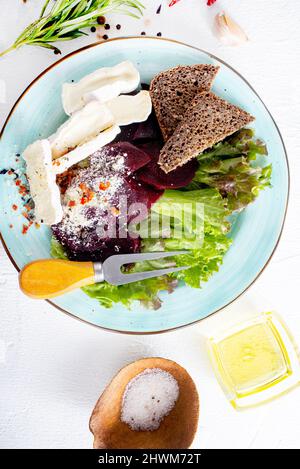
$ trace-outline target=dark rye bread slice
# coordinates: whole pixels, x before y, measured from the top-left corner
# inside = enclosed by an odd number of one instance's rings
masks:
[[[160,73],[153,78],[150,85],[150,94],[154,108],[164,140],[166,141],[171,137],[196,94],[202,91],[209,91],[213,81],[220,67],[206,64],[198,64],[190,66],[179,66]]]
[[[211,92],[202,92],[195,97],[184,117],[172,136],[162,148],[158,162],[162,169],[167,173],[183,165],[200,153],[252,122],[255,118],[240,108],[222,99]]]

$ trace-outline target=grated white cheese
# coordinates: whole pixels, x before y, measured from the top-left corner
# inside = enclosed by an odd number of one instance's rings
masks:
[[[107,220],[104,215],[111,210],[111,216],[117,216],[114,212],[115,206],[118,199],[118,192],[121,187],[124,180],[123,177],[126,171],[122,152],[113,158],[107,158],[108,150],[104,148],[91,155],[89,167],[78,169],[66,191],[62,196],[63,210],[64,215],[59,228],[68,238],[76,240],[84,228],[92,227],[96,231],[102,229]],[[92,195],[89,200],[82,205],[82,198],[87,189]],[[102,184],[104,189],[100,189]]]

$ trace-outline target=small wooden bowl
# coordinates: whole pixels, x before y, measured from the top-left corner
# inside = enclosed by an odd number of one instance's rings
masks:
[[[121,369],[106,388],[97,402],[90,419],[90,429],[94,436],[94,449],[186,449],[190,447],[197,429],[199,414],[199,398],[196,387],[192,379],[185,369],[173,361],[161,358],[145,358],[130,364]],[[168,372],[177,380],[179,387],[179,396],[173,409],[162,421],[159,428],[153,431],[134,431],[120,419],[123,394],[128,383],[137,375],[149,368],[159,368]]]

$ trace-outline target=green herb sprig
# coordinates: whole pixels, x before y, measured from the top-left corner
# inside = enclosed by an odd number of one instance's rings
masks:
[[[124,14],[133,17],[138,18],[143,15],[143,4],[138,0],[46,0],[41,12],[40,17],[26,28],[19,36],[11,47],[0,53],[0,57],[13,50],[25,45],[30,45],[39,46],[51,49],[60,54],[60,50],[52,44],[53,42],[71,40],[87,34],[82,29],[98,25],[97,18],[111,12]]]

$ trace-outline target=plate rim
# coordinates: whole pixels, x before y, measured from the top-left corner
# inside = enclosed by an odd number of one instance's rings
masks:
[[[264,271],[270,262],[279,244],[283,231],[285,225],[290,195],[290,169],[286,147],[280,130],[274,118],[264,102],[256,91],[252,86],[237,70],[222,59],[211,53],[203,49],[174,39],[151,36],[124,36],[122,37],[112,38],[102,42],[95,42],[82,47],[71,52],[58,60],[46,68],[31,81],[15,102],[7,116],[0,132],[0,140],[1,140],[9,121],[18,105],[32,86],[52,69],[67,59],[88,49],[101,46],[110,42],[137,39],[142,41],[149,40],[163,41],[177,44],[203,53],[219,62],[227,67],[242,79],[257,97],[270,117],[276,129],[282,145],[286,162],[287,172],[287,194],[284,213],[281,228],[270,256],[254,278],[241,292],[225,305],[214,311],[204,318],[198,319],[189,323],[160,330],[142,332],[140,331],[130,331],[114,329],[95,324],[81,318],[59,306],[50,300],[44,300],[59,311],[76,320],[93,327],[107,332],[131,335],[145,335],[160,334],[190,327],[199,323],[218,313],[230,305],[243,295],[257,280]],[[8,248],[0,230],[0,240],[6,254],[19,274],[20,270]]]

